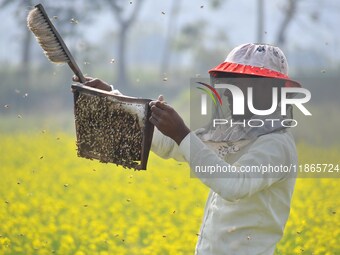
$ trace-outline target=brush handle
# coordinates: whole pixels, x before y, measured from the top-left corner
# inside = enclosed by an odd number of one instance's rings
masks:
[[[73,58],[68,62],[68,64],[69,66],[72,70],[74,74],[78,77],[80,82],[85,84],[86,80],[80,69]]]
[[[69,66],[74,73],[79,79],[81,83],[85,83],[87,81],[86,80],[80,69],[77,64],[73,57],[68,48],[64,42],[62,38],[50,20],[42,4],[39,4],[34,7],[38,8],[45,18],[46,21],[51,29],[53,33],[56,37],[66,55],[67,55],[68,61],[69,62],[67,62]]]

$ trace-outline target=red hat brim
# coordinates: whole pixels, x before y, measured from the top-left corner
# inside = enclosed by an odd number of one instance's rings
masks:
[[[240,64],[228,62],[223,62],[214,68],[208,71],[212,75],[213,75],[219,72],[237,74],[249,75],[253,75],[262,77],[273,78],[284,80],[286,81],[285,86],[286,87],[302,87],[299,83],[295,81],[290,79],[287,75],[281,73],[273,70],[261,67]]]

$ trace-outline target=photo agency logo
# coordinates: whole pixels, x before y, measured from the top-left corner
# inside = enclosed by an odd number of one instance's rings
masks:
[[[261,127],[270,125],[273,127],[279,125],[286,127],[297,127],[298,121],[292,117],[291,109],[293,105],[306,116],[312,116],[311,112],[304,105],[311,100],[311,92],[305,88],[295,87],[276,86],[264,87],[255,87],[255,81],[250,79],[246,80],[241,78],[237,78],[232,81],[227,83],[222,80],[209,86],[210,79],[200,80],[193,80],[195,91],[191,93],[196,93],[195,100],[199,100],[199,104],[200,114],[197,113],[197,105],[193,108],[197,117],[205,117],[213,112],[216,113],[219,107],[221,112],[228,108],[230,115],[229,117],[213,114],[210,119],[214,128],[220,125],[225,125],[232,126],[239,125],[251,127]],[[263,79],[255,78],[257,84],[267,82]]]

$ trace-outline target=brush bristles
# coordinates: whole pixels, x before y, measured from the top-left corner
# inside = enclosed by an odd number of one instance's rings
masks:
[[[55,63],[64,63],[69,61],[69,60],[57,38],[50,27],[44,16],[37,7],[29,12],[27,19],[27,25],[29,29],[33,32],[38,42],[43,49],[45,54],[49,60]]]

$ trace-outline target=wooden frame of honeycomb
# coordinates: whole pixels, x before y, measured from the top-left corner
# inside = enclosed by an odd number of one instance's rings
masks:
[[[95,159],[105,163],[113,163],[137,170],[146,170],[147,162],[152,140],[154,126],[148,121],[151,113],[149,105],[150,99],[146,99],[122,96],[113,95],[108,92],[78,84],[72,84],[72,90],[74,97],[74,109],[78,156],[90,159]]]

